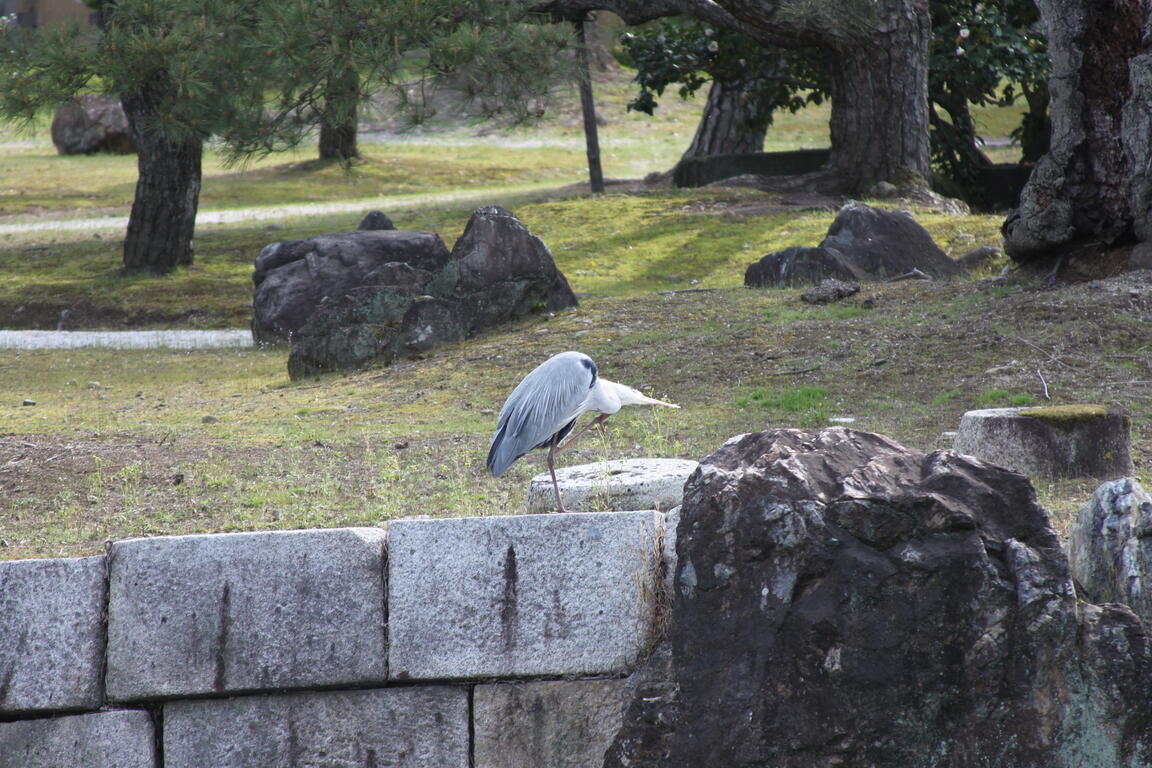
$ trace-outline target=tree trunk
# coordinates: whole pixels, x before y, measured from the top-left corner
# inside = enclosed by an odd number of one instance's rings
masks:
[[[361,158],[357,142],[357,105],[359,97],[359,78],[354,70],[348,69],[342,77],[328,85],[326,97],[326,110],[321,120],[319,140],[319,159],[324,160],[335,160],[343,162]]]
[[[1020,139],[1022,154],[1021,161],[1025,163],[1036,163],[1050,150],[1051,142],[1050,93],[1046,82],[1041,81],[1032,87],[1025,85],[1021,88],[1029,108],[1023,118]]]
[[[589,169],[590,191],[594,194],[604,193],[604,185],[599,141],[592,87],[591,76],[585,30],[585,19],[573,20],[577,39],[577,47],[576,52],[579,71],[578,75],[588,164]]]
[[[817,46],[829,50],[832,85],[831,152],[829,166],[837,184],[849,191],[865,191],[879,180],[926,185],[931,171],[928,126],[928,45],[932,32],[927,0],[871,0],[857,3],[819,2],[784,2],[780,0],[549,0],[533,4],[531,9],[571,19],[576,12],[609,8],[630,24],[681,12],[720,26],[736,28],[765,44]]]
[[[828,61],[832,87],[830,131],[831,144],[830,169],[852,193],[866,191],[877,181],[926,185],[931,172],[930,162],[928,92],[928,43],[932,32],[926,4],[917,0],[880,0],[873,9],[876,16],[868,36],[836,42]]]
[[[193,263],[193,240],[201,181],[202,140],[195,138],[184,140],[170,139],[159,127],[162,117],[162,107],[172,96],[174,87],[167,73],[161,73],[137,90],[121,94],[122,103],[130,124],[138,155],[138,179],[123,249],[124,268],[129,271],[145,271],[161,274]]]
[[[1036,1],[1046,28],[1052,68],[1048,83],[1051,97],[1052,133],[1050,151],[1040,159],[1021,196],[1020,208],[1010,214],[1004,225],[1006,252],[1017,262],[1050,261],[1072,252],[1096,251],[1127,242],[1152,240],[1152,171],[1152,55],[1141,40],[1150,16],[1149,4],[1135,0],[1040,0]]]
[[[768,126],[768,116],[770,112],[766,110],[760,115],[750,108],[746,95],[754,78],[747,78],[731,81],[714,80],[710,88],[705,106],[693,140],[681,159],[724,154],[742,154],[762,151]]]

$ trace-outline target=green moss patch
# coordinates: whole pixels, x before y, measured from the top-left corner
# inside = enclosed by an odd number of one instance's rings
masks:
[[[1109,410],[1106,406],[1098,404],[1070,404],[1064,405],[1030,408],[1021,410],[1021,414],[1044,422],[1062,429],[1069,429],[1085,423],[1095,421],[1108,415]]]

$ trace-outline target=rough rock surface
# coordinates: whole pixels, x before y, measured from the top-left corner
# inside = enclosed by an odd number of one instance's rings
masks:
[[[606,758],[609,766],[773,766],[779,768],[996,765],[1011,768],[1148,765],[1152,758],[1152,671],[1147,638],[1138,619],[1123,606],[1079,606],[1060,544],[1027,478],[952,452],[917,453],[874,434],[832,427],[818,432],[782,430],[738,436],[705,459],[686,487],[677,543],[678,565],[667,643],[641,674],[623,728]]]
[[[66,155],[105,152],[120,154],[129,154],[136,151],[130,126],[118,96],[89,94],[82,95],[58,108],[51,126],[51,137],[59,154]]]
[[[347,295],[357,296],[370,289],[386,289],[394,298],[376,310],[392,321],[400,318],[414,296],[450,289],[455,282],[455,273],[445,271],[451,255],[439,236],[433,233],[404,230],[373,229],[321,235],[304,240],[273,243],[265,247],[256,259],[253,280],[255,285],[254,300],[253,334],[258,343],[274,343],[284,341],[299,333],[308,321],[321,310],[326,314]]]
[[[384,588],[384,531],[373,528],[337,529],[159,537],[117,541],[111,548],[106,686],[108,699],[122,701],[267,689],[383,683],[387,678]]]
[[[936,279],[949,279],[967,274],[966,270],[937,247],[926,230],[906,211],[886,211],[850,200],[841,209],[820,245],[816,247],[793,247],[769,254],[746,268],[745,285],[751,287],[780,287],[819,283],[826,278],[859,282],[876,281],[897,276],[918,269]]]
[[[390,678],[396,680],[442,680],[624,673],[638,661],[654,634],[655,596],[660,592],[660,512],[645,512],[518,515],[503,517],[394,521],[389,528],[388,585]]]
[[[268,768],[283,766],[417,768],[469,768],[468,692],[463,688],[428,686],[237,697],[225,700],[180,701],[164,705],[164,768]]]
[[[135,710],[115,710],[86,714],[0,723],[0,768],[156,768],[153,721],[148,712]]]
[[[41,710],[68,710],[97,709],[101,704],[104,643],[102,620],[106,597],[104,557],[0,561],[0,715]]]
[[[620,728],[625,704],[625,679],[504,683],[475,686],[474,698],[475,768],[602,768],[604,753]]]
[[[982,409],[963,413],[953,445],[954,450],[1035,477],[1061,478],[1094,477],[1105,479],[1129,475],[1133,470],[1130,446],[1130,418],[1126,413],[1099,405],[1066,405],[1052,407]]]
[[[860,291],[860,283],[852,282],[847,282],[831,278],[825,278],[817,286],[806,291],[801,296],[801,300],[806,303],[815,304],[831,303],[854,295]]]
[[[651,509],[666,510],[681,504],[684,483],[698,465],[697,461],[677,459],[631,459],[607,461],[556,469],[557,482],[568,511],[626,511]],[[533,477],[529,488],[527,507],[529,513],[551,512],[556,509],[555,493],[549,473],[545,472]]]
[[[1135,479],[1126,477],[1102,484],[1081,511],[1072,527],[1069,548],[1073,576],[1087,598],[1094,602],[1114,602],[1127,604],[1148,625],[1152,626],[1152,498]]]
[[[556,311],[578,303],[546,246],[509,211],[496,205],[477,209],[450,253],[436,234],[383,228],[387,217],[369,215],[356,232],[324,235],[301,241],[271,244],[262,250],[255,263],[253,336],[261,344],[290,340],[289,374],[294,378],[330,370],[353,369],[374,362],[389,363],[399,355],[423,352],[439,343],[460,340],[483,329],[536,311]]]

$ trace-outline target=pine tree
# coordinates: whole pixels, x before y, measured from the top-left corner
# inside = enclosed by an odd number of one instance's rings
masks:
[[[90,0],[100,8],[99,27],[28,30],[5,24],[0,32],[0,119],[27,120],[83,92],[100,92],[120,95],[138,147],[139,178],[124,246],[124,269],[162,273],[193,262],[193,236],[200,189],[202,147],[215,136],[234,160],[295,146],[320,123],[344,127],[354,122],[358,103],[380,89],[468,68],[474,71],[475,93],[492,92],[512,104],[546,90],[550,82],[567,71],[557,52],[567,44],[567,30],[523,23],[523,5],[512,0],[205,0]]]

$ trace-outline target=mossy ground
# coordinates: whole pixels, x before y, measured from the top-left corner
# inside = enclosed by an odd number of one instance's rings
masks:
[[[795,210],[760,192],[733,189],[615,193],[589,199],[564,186],[579,178],[578,130],[564,122],[543,133],[557,148],[538,148],[515,131],[507,148],[463,137],[452,155],[432,138],[402,151],[381,146],[356,182],[298,156],[258,165],[249,180],[211,174],[205,185],[207,206],[360,197],[359,183],[381,186],[394,158],[398,179],[424,178],[432,189],[455,190],[455,178],[507,185],[556,181],[552,190],[491,197],[513,209],[548,245],[583,302],[574,310],[528,320],[385,368],[289,383],[285,350],[0,351],[0,558],[97,553],[106,539],[169,533],[372,524],[397,516],[495,514],[522,510],[528,478],[544,469],[537,456],[525,458],[498,480],[485,474],[484,459],[496,412],[519,377],[552,353],[575,347],[595,357],[604,375],[684,406],[678,411],[627,409],[610,420],[607,435],[586,439],[563,463],[633,456],[701,457],[737,433],[773,427],[814,426],[836,417],[924,450],[949,447],[959,416],[992,393],[1046,403],[1098,402],[1126,407],[1133,415],[1134,457],[1143,480],[1152,486],[1152,344],[1148,323],[1152,285],[1106,289],[989,280],[940,284],[913,281],[876,285],[837,305],[814,307],[798,302],[799,290],[748,290],[741,287],[745,266],[771,249],[818,242],[835,214],[830,210]],[[62,308],[87,327],[243,327],[250,316],[252,258],[266,242],[352,228],[363,212],[200,227],[196,266],[163,278],[122,277],[116,233],[54,230],[0,234],[0,314],[6,327],[53,327]],[[62,169],[46,151],[21,173],[45,173],[39,211],[0,214],[0,223],[124,210],[129,175]],[[618,168],[666,169],[691,136],[691,109],[679,104],[678,116],[651,119],[652,140],[626,135],[619,115]],[[952,217],[916,210],[939,244],[954,255],[997,239],[997,216]],[[451,245],[473,206],[423,204],[389,211],[399,226],[437,231]],[[1068,482],[1038,488],[1063,526],[1095,484]],[[779,121],[773,132],[797,131],[791,146],[812,146],[819,115],[805,114]],[[79,192],[64,191],[70,173]]]

